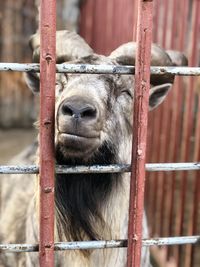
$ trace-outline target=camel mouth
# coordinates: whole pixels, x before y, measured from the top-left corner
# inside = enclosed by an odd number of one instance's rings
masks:
[[[59,133],[58,138],[58,142],[61,147],[62,147],[62,151],[64,152],[65,156],[70,157],[81,157],[86,156],[96,150],[100,145],[100,137],[97,135],[85,135],[74,133]]]
[[[97,135],[92,135],[88,134],[90,135],[83,134],[85,135],[78,133],[65,132],[61,132],[60,131],[59,136],[64,142],[64,140],[77,142],[75,141],[79,142],[83,142],[92,139],[98,139],[100,138],[99,135],[95,134]]]

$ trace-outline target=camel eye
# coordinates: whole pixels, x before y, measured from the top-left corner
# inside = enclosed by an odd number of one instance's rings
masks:
[[[130,91],[127,89],[123,90],[122,89],[121,93],[124,94],[128,95],[129,97],[133,98],[133,96],[131,92],[132,91]]]
[[[56,82],[55,88],[56,92],[56,96],[57,96],[62,92],[64,87],[62,83],[58,82]]]

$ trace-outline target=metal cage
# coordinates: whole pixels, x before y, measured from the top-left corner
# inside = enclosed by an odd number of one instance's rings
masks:
[[[127,267],[140,266],[141,246],[162,245],[200,244],[200,236],[187,236],[160,238],[155,238],[142,240],[142,217],[144,202],[145,166],[147,171],[170,171],[193,170],[200,170],[200,163],[181,163],[145,164],[146,143],[147,135],[147,123],[148,101],[149,83],[150,73],[155,73],[161,75],[165,73],[172,73],[178,75],[191,75],[196,76],[200,75],[200,68],[188,67],[150,67],[150,62],[152,35],[152,24],[153,0],[138,0],[137,5],[138,9],[137,32],[137,52],[136,67],[124,66],[123,67],[113,66],[76,65],[64,64],[56,65],[55,55],[56,9],[56,0],[41,0],[41,22],[40,26],[41,40],[41,55],[40,64],[32,64],[0,63],[0,71],[32,71],[41,73],[41,92],[40,103],[41,107],[40,116],[40,162],[39,166],[0,166],[0,173],[39,173],[40,179],[40,244],[0,244],[0,250],[12,252],[24,252],[39,251],[40,263],[41,267],[50,267],[54,266],[54,251],[60,250],[75,249],[111,248],[122,247],[128,247],[127,257],[128,257]],[[54,166],[54,108],[55,98],[54,94],[55,74],[56,72],[79,73],[90,73],[135,74],[136,82],[136,90],[134,102],[134,139],[132,153],[132,164],[128,165],[94,166]],[[77,172],[81,173],[98,172],[131,172],[131,185],[129,223],[128,240],[93,241],[81,242],[54,243],[54,171],[61,173],[72,173]]]

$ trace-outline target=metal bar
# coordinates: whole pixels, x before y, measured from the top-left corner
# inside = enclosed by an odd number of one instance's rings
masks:
[[[168,149],[168,158],[165,158],[165,161],[173,161],[180,160],[180,153],[181,141],[185,142],[182,137],[180,141],[182,129],[181,130],[182,122],[182,109],[184,105],[184,91],[180,96],[179,92],[183,90],[184,86],[183,81],[179,79],[176,79],[175,87],[173,91],[172,98],[173,101],[171,101],[172,105],[171,108],[172,112],[169,116],[170,126],[167,131],[171,133],[167,137],[166,142],[166,146]],[[183,3],[179,9],[180,17],[179,22],[175,19],[177,12],[178,2],[172,2],[173,4],[172,31],[171,38],[171,49],[176,49],[180,51],[184,51],[185,45],[185,35],[187,30],[188,14],[188,0],[184,0]],[[171,235],[169,233],[173,231],[174,226],[178,218],[179,211],[177,209],[178,206],[174,204],[175,197],[179,202],[179,199],[177,195],[176,186],[177,179],[178,177],[176,173],[170,174],[168,176],[170,183],[168,188],[170,188],[166,196],[165,202],[168,205],[165,210],[168,209],[169,218],[168,223],[168,231],[167,235]],[[175,248],[169,250],[168,257],[173,255],[178,265],[178,263],[180,256],[178,252],[178,247],[173,247]],[[166,180],[166,174],[164,178]]]
[[[199,195],[196,186],[199,186],[198,177],[195,182],[195,177],[193,177],[193,182],[194,190],[192,195],[189,194],[187,184],[190,185],[190,177],[187,177],[187,175],[184,171],[183,181],[187,180],[183,188],[183,191],[185,188],[185,196],[184,203],[182,202],[186,214],[188,207],[189,209],[189,213],[188,215],[190,219],[187,223],[187,229],[185,229],[185,223],[187,216],[182,216],[181,221],[182,219],[181,226],[181,235],[190,234],[190,232],[192,236],[193,230],[193,225],[198,224],[198,220],[196,220],[199,216],[198,210],[198,206],[199,202],[195,202],[191,203],[189,207],[188,203],[188,199],[192,197],[194,201],[195,201],[195,194]],[[198,90],[196,90],[197,86],[197,81],[194,77],[190,77],[190,85],[189,89],[193,94],[190,99],[192,112],[190,116],[190,120],[188,122],[188,127],[192,127],[191,128],[188,133],[188,137],[189,139],[185,142],[188,142],[187,147],[185,153],[190,153],[191,147],[193,147],[193,156],[197,152],[194,150],[198,149],[198,137],[200,134],[195,135],[194,128],[196,131],[196,127],[198,122],[198,113],[195,112],[193,107],[194,107],[197,97]],[[200,20],[199,16],[200,8],[200,2],[197,0],[193,2],[193,9],[192,14],[193,18],[192,25],[193,30],[191,36],[191,49],[190,66],[199,66],[199,47],[200,41],[199,43],[200,33]],[[191,259],[192,251],[192,246],[187,246],[179,250],[180,255],[184,255],[184,262],[183,267],[187,267],[191,266],[192,257]],[[195,142],[192,146],[191,141],[191,136],[195,136]],[[185,158],[189,159],[189,155],[185,154]],[[193,215],[193,210],[191,206],[192,204],[195,210]],[[195,159],[192,155],[191,160]],[[196,201],[198,201],[197,197]]]
[[[142,232],[142,226],[144,203],[145,170],[145,159],[146,149],[147,129],[148,107],[149,98],[150,80],[151,43],[152,39],[153,6],[153,1],[148,1],[138,0],[138,9],[137,32],[137,45],[136,58],[135,81],[133,128],[134,135],[132,149],[131,175],[130,192],[128,234],[127,264],[127,267],[140,266],[141,260]]]
[[[165,141],[164,137],[167,133],[163,130],[168,127],[167,118],[170,112],[165,112],[168,107],[171,103],[170,99],[171,95],[170,93],[167,99],[159,108],[152,112],[151,117],[152,115],[153,119],[149,125],[152,130],[152,139],[149,144],[150,146],[151,156],[150,160],[153,162],[165,162],[160,159],[164,153],[163,144]],[[151,194],[151,211],[154,215],[153,222],[151,223],[152,227],[152,232],[158,234],[160,231],[159,227],[160,225],[160,213],[161,201],[157,201],[158,199],[162,199],[163,195],[162,193],[163,189],[163,182],[162,173],[155,173],[153,178],[151,182],[152,182],[152,186],[150,194]],[[158,32],[159,36],[158,43],[166,49],[166,42],[168,35],[166,32],[166,30],[169,18],[168,17],[169,13],[168,9],[169,5],[169,0],[161,0],[159,4],[157,11],[160,17],[159,23],[153,32]],[[155,129],[157,129],[157,135],[154,134]],[[159,190],[156,189],[159,188]],[[164,135],[163,134],[164,131]]]
[[[94,38],[93,34],[94,18],[94,6],[95,4],[93,0],[88,0],[83,6],[82,4],[82,9],[85,10],[85,14],[83,14],[84,18],[84,19],[81,20],[81,23],[85,23],[85,27],[81,27],[81,29],[85,29],[85,32],[80,34],[85,37],[85,39],[89,45],[93,47]]]
[[[161,2],[160,4],[160,0],[156,0],[158,1],[155,1],[154,8],[154,10],[153,25],[155,29],[153,32],[153,41],[157,43],[158,43],[159,32],[158,28],[159,30],[159,22],[160,14],[159,10]]]
[[[101,51],[105,49],[105,37],[103,38],[101,37],[102,33],[102,29],[105,29],[106,25],[106,20],[105,13],[106,11],[105,0],[100,0],[102,1],[91,1],[94,2],[93,15],[93,29],[92,33],[93,37],[93,42],[92,44],[95,49],[96,53],[100,53]],[[103,7],[103,11],[102,9]],[[88,12],[89,14],[89,11]]]
[[[76,64],[70,64],[64,63],[62,64],[56,64],[56,72],[59,73],[70,73],[95,74],[134,74],[135,72],[135,67],[133,66],[104,65]],[[182,76],[200,76],[200,67],[181,67],[157,66],[153,66],[149,69],[151,70],[151,74],[160,75],[170,74]],[[0,71],[8,71],[31,72],[40,72],[40,65],[36,63],[29,63],[25,64],[17,63],[0,63]]]
[[[178,160],[178,156],[180,144],[181,128],[182,105],[183,99],[183,94],[178,94],[185,86],[182,79],[177,76],[174,84],[170,101],[167,102],[171,104],[171,112],[166,112],[166,108],[164,106],[165,113],[167,113],[167,119],[163,118],[163,121],[167,121],[163,125],[164,130],[162,134],[169,133],[164,140],[165,140],[165,145],[162,149],[164,156],[161,160],[163,162],[175,162]],[[167,236],[171,234],[169,234],[170,222],[170,215],[173,214],[173,208],[174,204],[173,202],[175,186],[176,173],[164,173],[163,176],[163,180],[168,182],[163,184],[164,188],[164,192],[162,196],[161,221],[160,225],[163,230],[159,233],[163,236]],[[180,6],[180,21],[178,29],[178,37],[176,45],[176,49],[179,51],[184,51],[186,34],[187,27],[188,7],[189,6],[188,1],[190,0],[183,0],[183,5]],[[170,108],[167,109],[170,110]]]
[[[173,14],[172,18],[171,33],[170,47],[171,49],[175,49],[176,39],[177,30],[178,18],[176,15],[177,13],[177,6],[178,2],[177,0],[173,0],[173,5],[172,10],[173,8],[172,12]]]
[[[171,123],[171,118],[174,111],[174,103],[177,103],[174,99],[177,92],[177,80],[176,78],[173,88],[172,93],[168,97],[167,101],[163,104],[159,113],[159,126],[160,132],[159,134],[160,138],[157,149],[158,157],[155,162],[170,162],[168,158],[169,152],[169,146],[173,140],[169,137],[171,132],[172,134],[171,127],[173,127],[173,123]],[[165,179],[165,176],[170,174],[162,172],[158,175],[157,179],[159,180],[159,190],[155,189],[157,192],[155,195],[155,202],[158,206],[157,210],[158,218],[155,219],[158,225],[156,228],[158,234],[162,236],[168,236],[164,235],[165,227],[167,220],[165,213],[168,209],[164,207],[168,204],[165,200],[168,196],[167,189],[172,179]],[[165,49],[169,48],[170,43],[167,37],[176,38],[173,35],[174,32],[171,26],[170,34],[166,34],[169,32],[167,30],[169,27],[168,23],[170,19],[172,20],[176,19],[174,17],[170,18],[170,14],[172,10],[172,6],[170,6],[170,0],[165,0],[163,8],[164,10],[163,17],[164,23],[163,21],[162,38],[162,44]],[[185,19],[182,15],[180,19]],[[166,112],[166,110],[171,110],[171,112]],[[157,201],[158,198],[161,201]]]
[[[115,8],[118,7],[113,1],[106,1],[106,21],[107,25],[106,26],[102,32],[105,32],[106,46],[105,44],[106,53],[104,54],[109,54],[110,52],[111,46],[112,48],[113,37],[117,35],[113,33],[113,31],[115,28],[114,29],[113,24],[115,16]],[[105,9],[105,6],[104,7]]]
[[[160,129],[160,127],[157,127],[159,121],[161,116],[160,112],[156,112],[156,116],[154,115],[155,111],[155,110],[149,113],[149,124],[150,126],[148,130],[149,138],[148,142],[147,143],[147,160],[149,160],[152,162],[157,162],[158,151],[161,149],[156,149],[158,145],[159,139],[160,138],[155,138],[154,129]],[[149,225],[151,226],[150,233],[155,232],[154,229],[156,225],[155,221],[156,223],[155,216],[158,214],[155,214],[154,218],[150,215],[153,213],[154,215],[155,207],[155,201],[158,190],[156,190],[158,182],[158,177],[154,174],[148,176],[152,179],[148,179],[146,187],[147,189],[145,193],[148,206],[147,210],[149,214],[148,215]],[[156,43],[161,44],[161,36],[162,30],[163,28],[161,24],[163,20],[162,16],[162,12],[163,0],[156,0],[154,4],[154,14],[155,20],[153,26],[154,29],[153,34],[153,41]]]
[[[39,262],[41,267],[54,267],[54,168],[54,134],[55,94],[56,54],[56,0],[41,0],[40,35],[41,50],[40,59],[41,72],[40,79],[40,136],[39,134],[40,143],[39,141],[40,163],[39,171],[40,183],[39,187],[40,193],[40,203],[39,208],[40,214],[39,218],[40,222],[39,226]]]
[[[58,242],[54,244],[54,250],[57,251],[69,250],[92,249],[99,249],[114,248],[127,247],[127,240],[102,240],[100,241],[89,241],[67,242]],[[200,236],[185,236],[181,237],[174,237],[160,238],[142,239],[142,246],[164,246],[175,245],[196,244],[200,244]],[[16,252],[14,253],[23,252],[36,252],[40,249],[38,244],[0,244],[0,251],[9,252]]]
[[[182,95],[178,94],[178,90],[182,90],[185,86],[184,83],[187,79],[183,80],[181,77],[177,77],[177,87],[176,94],[174,100],[174,107],[172,117],[172,125],[175,125],[174,129],[171,130],[172,136],[171,134],[172,142],[171,150],[175,156],[170,159],[176,161],[177,157],[180,152],[178,148],[181,147],[180,139],[181,133],[181,123],[182,109],[184,98],[183,99],[184,94]],[[183,3],[180,8],[180,15],[181,17],[179,25],[179,31],[176,48],[180,51],[184,51],[185,49],[186,33],[188,24],[189,6],[189,0],[183,0]],[[180,265],[184,267],[191,267],[190,261],[191,261],[190,253],[191,249],[191,245],[189,246],[184,246],[181,250],[174,247],[174,252],[175,258],[177,252],[177,265]],[[187,202],[190,207],[187,213],[188,219],[182,215],[184,219],[184,225],[186,232],[182,233],[182,235],[190,235],[190,231],[188,232],[189,228],[190,228],[189,224],[190,219],[192,221],[191,207],[195,204],[190,202],[191,197],[188,196]],[[175,177],[179,177],[173,173],[171,179],[173,183],[172,187],[175,191]],[[175,196],[172,196],[172,216],[176,213],[174,209],[174,205],[173,201]],[[193,42],[197,42],[198,38],[191,40]],[[186,214],[186,210],[182,213]],[[189,87],[187,91],[191,89]],[[187,142],[185,139],[183,142]],[[191,180],[192,178],[190,174]],[[172,193],[175,194],[175,192]]]
[[[190,223],[191,223],[191,233],[197,233],[199,230],[199,222],[200,216],[199,218],[200,203],[200,184],[199,173],[197,172],[195,173],[194,190],[193,200],[192,215],[191,217],[192,219]],[[198,111],[196,115],[195,135],[195,139],[194,150],[193,160],[197,158],[198,159],[200,159],[200,120],[196,118],[200,118],[200,92],[198,92],[196,97],[198,98]],[[195,266],[195,256],[197,255],[198,251],[197,252],[193,246],[191,249],[191,257],[190,255],[191,261],[191,266]],[[199,29],[200,27],[200,18],[199,20]],[[200,4],[199,6],[199,12],[200,10]]]
[[[72,174],[77,173],[111,173],[126,172],[130,172],[131,165],[129,164],[113,164],[111,165],[94,165],[86,166],[88,165],[80,166],[71,166],[59,165],[55,166],[55,172],[58,173]],[[188,163],[148,163],[145,165],[146,171],[152,172],[161,171],[193,171],[200,170],[200,162],[190,162]],[[3,166],[0,166],[0,174],[38,174],[39,172],[39,168],[37,165],[21,166],[15,165],[5,166],[1,165]]]
[[[181,146],[181,154],[182,152],[181,159],[185,161],[190,160],[191,142],[191,137],[193,133],[195,119],[194,110],[195,90],[194,81],[193,77],[190,77],[189,82],[189,90],[186,91],[185,110],[183,118],[183,131],[182,129],[184,141]],[[191,42],[190,51],[189,66],[193,66],[198,65],[198,37],[199,29],[198,25],[199,15],[199,1],[195,0],[193,3],[192,12],[192,29],[190,38]],[[187,204],[188,188],[190,181],[186,173],[184,172],[181,178],[181,183],[180,188],[181,186],[180,206],[178,211],[177,230],[177,234],[183,235],[185,231],[185,223]],[[180,256],[188,254],[187,247],[184,251],[178,247],[179,255],[179,260],[181,264],[182,261],[186,262],[185,258]],[[193,216],[190,212],[189,217]],[[190,210],[191,212],[191,207]]]
[[[163,22],[162,37],[162,47],[166,48],[167,34],[168,23],[169,15],[169,0],[165,0],[163,5],[164,5],[163,7],[164,11],[163,18]]]
[[[134,2],[133,11],[133,21],[134,19],[133,24],[133,41],[136,41],[137,35],[136,37],[137,33],[137,24],[138,22],[136,18],[138,17],[138,1],[136,0],[134,1],[132,2]]]

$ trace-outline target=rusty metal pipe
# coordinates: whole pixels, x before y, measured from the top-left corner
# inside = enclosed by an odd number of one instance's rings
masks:
[[[148,107],[150,83],[150,69],[151,53],[152,31],[153,1],[143,1],[139,0],[138,3],[137,37],[136,67],[135,72],[135,83],[134,106],[133,130],[134,134],[132,150],[132,169],[131,173],[130,196],[129,217],[128,234],[127,267],[140,266],[141,260],[142,232],[142,223],[144,204],[144,194],[145,172],[145,156],[146,150],[147,128]]]
[[[39,145],[40,164],[39,169],[39,174],[40,182],[39,187],[40,193],[39,218],[40,222],[39,233],[39,263],[41,267],[54,267],[54,122],[55,88],[56,58],[55,54],[56,50],[56,0],[41,0],[40,34],[41,51],[40,58],[40,122]]]
[[[80,166],[81,165],[74,166],[56,165],[55,168],[55,172],[58,173],[72,174],[75,173],[105,173],[130,172],[131,166],[130,164],[113,164],[111,165],[94,165],[86,166],[88,165]],[[183,163],[149,163],[145,164],[146,171],[150,172],[154,172],[165,171],[165,172],[172,171],[195,171],[200,170],[200,162],[187,162]],[[28,165],[24,166],[14,165],[7,165],[3,166],[4,165],[0,166],[0,174],[38,174],[39,172],[39,167],[36,165]]]
[[[100,241],[89,241],[67,242],[59,242],[55,243],[54,250],[57,251],[69,250],[86,249],[101,249],[112,248],[127,247],[127,240],[102,240]],[[181,237],[174,237],[160,238],[142,239],[142,246],[163,246],[178,245],[193,244],[197,244],[197,246],[200,242],[200,236],[185,236]],[[22,252],[36,252],[40,249],[38,244],[0,244],[0,251],[17,253]]]
[[[75,64],[70,64],[64,63],[62,64],[56,64],[56,72],[59,73],[70,73],[95,74],[135,74],[135,67],[133,66],[129,66],[103,65]],[[171,74],[181,76],[200,76],[200,67],[178,67],[158,66],[152,66],[150,69],[150,73],[156,75],[162,75]],[[0,71],[8,71],[31,72],[40,72],[40,65],[35,63],[25,64],[21,63],[0,63]]]

